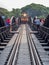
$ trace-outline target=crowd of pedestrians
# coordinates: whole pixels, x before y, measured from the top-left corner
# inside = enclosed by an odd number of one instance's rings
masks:
[[[18,18],[15,18],[13,15],[10,19],[8,16],[5,20],[1,17],[3,16],[0,16],[0,27],[9,26],[10,26],[10,31],[12,31],[12,25],[15,24],[16,24],[17,28],[18,26]]]
[[[10,26],[10,27],[12,31],[12,24],[15,23],[18,27],[18,23],[19,19],[18,16],[16,19],[13,15],[10,19],[8,16],[8,19],[7,17],[5,21],[2,17],[1,15],[0,18],[0,27],[6,26]],[[44,26],[49,27],[49,15],[45,18],[47,19],[42,19],[44,18],[40,19],[36,16],[32,19],[33,23],[37,25],[37,29],[39,29],[39,26]]]
[[[49,14],[45,19],[43,18],[39,19],[39,17],[38,19],[36,15],[35,18],[34,16],[33,23],[37,25],[38,28],[40,26],[38,25],[48,27],[49,29]]]
[[[39,27],[44,25],[45,21],[42,17],[42,19],[39,19],[36,15],[33,20],[33,22],[37,27],[37,29],[38,31]]]

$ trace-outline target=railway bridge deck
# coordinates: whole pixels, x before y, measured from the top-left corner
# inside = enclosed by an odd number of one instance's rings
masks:
[[[46,32],[45,35],[44,34],[45,38],[44,40],[40,35],[42,34],[37,31],[31,30],[32,29],[28,26],[30,25],[25,24],[21,24],[23,25],[20,25],[18,29],[16,30],[18,31],[14,31],[8,32],[8,35],[6,30],[6,33],[5,31],[3,35],[3,33],[0,33],[0,36],[1,36],[0,40],[1,42],[0,43],[0,65],[49,65],[49,47],[48,42],[45,42],[45,41],[47,38]],[[1,37],[2,39],[3,38],[2,41],[1,41]],[[43,31],[42,35],[44,33]],[[6,38],[3,37],[5,37],[6,35]],[[2,34],[2,37],[1,35]],[[49,38],[48,39],[49,41]]]

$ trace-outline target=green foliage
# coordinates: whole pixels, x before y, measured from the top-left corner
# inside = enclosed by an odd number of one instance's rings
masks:
[[[14,15],[14,16],[19,17],[21,14],[21,9],[13,9],[11,13],[15,14]]]
[[[26,12],[31,16],[33,17],[36,16],[41,16],[46,17],[49,13],[49,8],[46,7],[42,5],[38,4],[36,4],[32,3],[32,4],[26,6],[21,9]]]
[[[0,15],[3,15],[8,16],[9,15],[9,11],[3,8],[0,8]]]
[[[26,6],[20,9],[14,9],[14,7],[12,11],[9,11],[3,8],[0,8],[0,15],[5,15],[7,17],[15,16],[18,17],[21,15],[21,12],[27,12],[30,16],[35,17],[33,16],[38,16],[39,18],[42,17],[40,18],[44,17],[45,18],[49,13],[49,8],[39,4],[35,4],[33,3],[31,4]]]
[[[9,12],[9,11],[3,8],[0,8],[0,15],[3,15],[7,17],[16,16],[17,17],[21,15],[21,9],[14,9],[13,7],[13,10]]]

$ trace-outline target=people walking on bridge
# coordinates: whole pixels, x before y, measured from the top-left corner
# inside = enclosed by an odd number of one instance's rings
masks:
[[[18,22],[18,16],[16,19],[16,24],[17,28],[19,23]]]
[[[10,22],[10,31],[12,31],[12,26],[15,22],[16,24],[15,18],[16,17],[12,16]]]
[[[10,31],[12,31],[12,21],[14,16],[12,16],[10,20]]]
[[[35,20],[36,18],[34,16],[33,21],[34,25],[35,24]]]
[[[44,19],[40,19],[40,26],[43,26],[45,21]]]
[[[36,15],[34,22],[36,24],[37,28],[38,31],[39,29],[40,23],[40,19],[36,18],[38,17]]]
[[[9,26],[10,24],[10,18],[7,18],[6,21],[6,26]]]

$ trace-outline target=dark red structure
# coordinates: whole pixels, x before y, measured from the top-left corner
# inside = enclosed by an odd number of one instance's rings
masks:
[[[26,13],[22,13],[20,17],[19,18],[20,24],[22,24],[31,23],[31,17]]]

